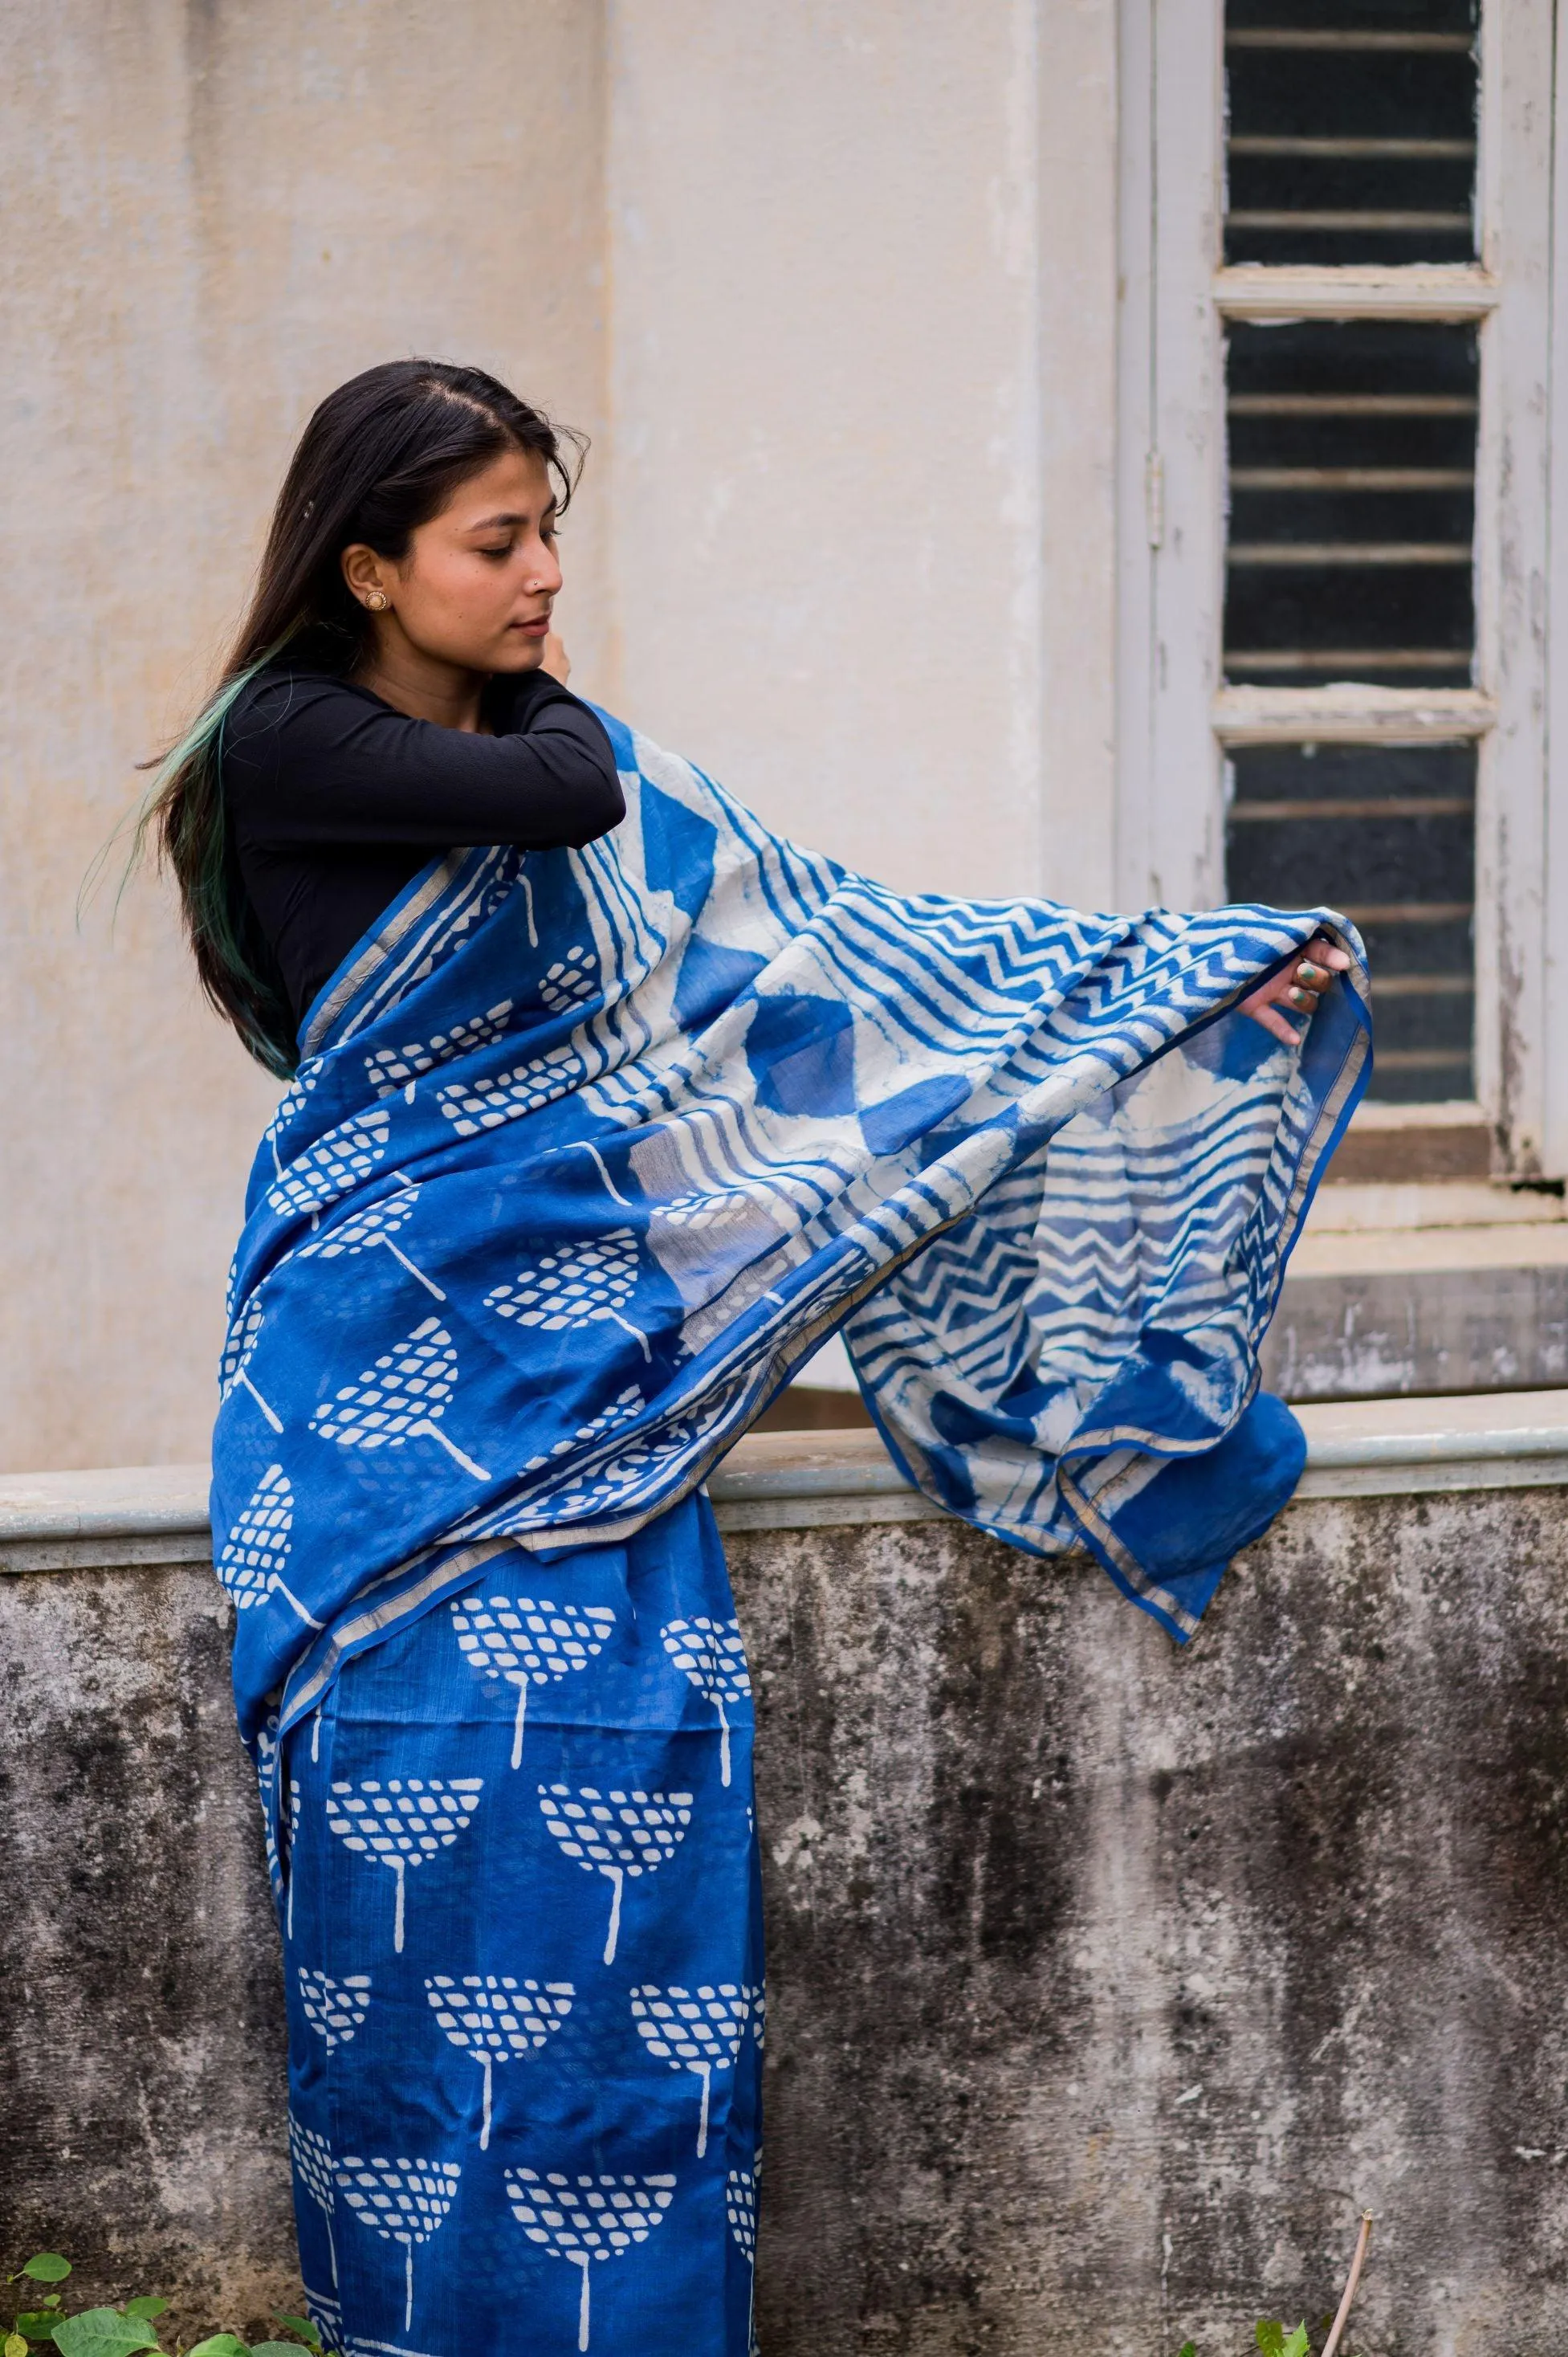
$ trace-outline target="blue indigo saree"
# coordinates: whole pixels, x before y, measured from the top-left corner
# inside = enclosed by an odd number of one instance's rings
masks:
[[[237,1609],[236,1703],[262,1778],[289,1992],[293,2153],[305,2280],[326,2340],[354,2353],[596,2351],[614,2357],[742,2357],[749,2347],[763,2005],[747,1667],[703,1480],[820,1341],[842,1328],[879,1430],[907,1474],[949,1512],[1044,1557],[1083,1547],[1179,1641],[1193,1635],[1230,1555],[1268,1525],[1300,1471],[1300,1428],[1257,1384],[1257,1351],[1314,1187],[1366,1081],[1370,1044],[1359,942],[1330,911],[1086,916],[1046,902],[901,898],[773,835],[700,772],[607,718],[628,803],[625,824],[585,851],[457,850],[417,877],[330,980],[301,1028],[301,1062],[257,1156],[232,1280],[212,1489],[219,1570]],[[1294,1051],[1236,1013],[1239,1000],[1321,928],[1355,961]]]
[[[292,2071],[290,2117],[304,2274],[323,2340],[358,2351],[633,2352],[643,2357],[748,2349],[764,2016],[761,1923],[752,1807],[749,1690],[717,1532],[699,1493],[617,1544],[492,1558],[451,1598],[347,1663],[315,1714],[284,1738],[282,1770],[288,1850],[284,1910]]]

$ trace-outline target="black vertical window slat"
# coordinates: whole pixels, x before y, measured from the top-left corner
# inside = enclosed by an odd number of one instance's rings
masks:
[[[1229,531],[1224,634],[1226,678],[1235,685],[1303,689],[1344,681],[1399,687],[1453,688],[1472,683],[1475,637],[1472,577],[1478,373],[1475,330],[1434,322],[1302,322],[1231,326],[1228,339]],[[1477,25],[1470,0],[1229,0],[1226,23],[1228,91],[1228,261],[1275,264],[1465,262],[1473,257]],[[1374,1096],[1411,1103],[1472,1094],[1475,751],[1471,745],[1302,744],[1238,749],[1231,758],[1227,832],[1228,890],[1232,899],[1343,908],[1363,930],[1371,957],[1379,1036]]]

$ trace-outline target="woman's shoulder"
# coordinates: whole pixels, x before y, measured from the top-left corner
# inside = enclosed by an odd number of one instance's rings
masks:
[[[293,717],[321,705],[374,705],[377,699],[345,677],[311,663],[275,658],[256,671],[237,694],[229,713],[229,725],[241,718],[253,719],[270,727],[282,727]]]
[[[299,750],[320,734],[324,723],[333,730],[347,714],[377,707],[377,699],[341,676],[306,663],[276,659],[260,669],[239,692],[225,716],[222,734],[222,758],[226,776],[273,770],[285,749]]]

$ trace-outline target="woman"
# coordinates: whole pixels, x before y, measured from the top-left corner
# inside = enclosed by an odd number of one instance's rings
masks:
[[[547,421],[480,372],[416,361],[368,371],[321,404],[285,481],[252,608],[218,693],[170,760],[153,808],[209,996],[287,1089],[259,1154],[233,1275],[213,1481],[220,1572],[236,1605],[235,1692],[265,1795],[288,1977],[293,2149],[304,2276],[324,2339],[355,2352],[595,2349],[644,2357],[737,2357],[749,2346],[763,2004],[748,1676],[703,1477],[811,1348],[843,1323],[883,1434],[909,1474],[953,1512],[1044,1555],[1083,1545],[1178,1639],[1190,1635],[1230,1553],[1267,1525],[1300,1469],[1294,1421],[1256,1391],[1256,1357],[1294,1232],[1366,1074],[1360,997],[1339,990],[1298,1036],[1335,971],[1359,980],[1348,928],[1262,909],[1092,918],[1039,902],[902,900],[768,834],[701,774],[570,697],[551,619],[569,474]]]

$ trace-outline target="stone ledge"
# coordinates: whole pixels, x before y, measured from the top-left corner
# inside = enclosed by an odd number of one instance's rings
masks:
[[[1568,1486],[1568,1389],[1300,1405],[1308,1442],[1307,1466],[1296,1495],[1304,1499]],[[197,1465],[0,1476],[0,1572],[25,1573],[163,1565],[205,1560],[209,1551],[207,1468]],[[709,1483],[721,1528],[733,1531],[944,1520],[941,1510],[906,1483],[874,1431],[757,1435],[740,1442]]]
[[[1463,1229],[1374,1236],[1326,1236],[1313,1246],[1320,1265],[1289,1275],[1262,1356],[1265,1383],[1294,1403],[1493,1394],[1501,1389],[1530,1393],[1558,1387],[1568,1375],[1568,1252],[1554,1265],[1538,1248],[1520,1249],[1531,1237],[1555,1247],[1568,1242],[1568,1229],[1504,1228],[1480,1232]]]

